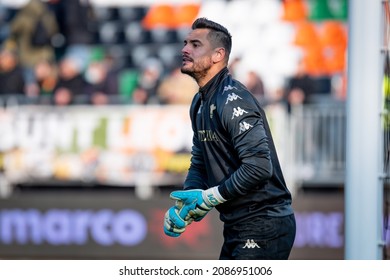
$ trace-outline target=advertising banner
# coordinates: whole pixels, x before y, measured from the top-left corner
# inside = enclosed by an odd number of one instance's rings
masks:
[[[174,205],[168,193],[156,195],[151,199],[145,200],[138,199],[128,191],[57,191],[47,192],[34,192],[22,193],[0,201],[0,258],[5,259],[169,259],[218,259],[222,243],[222,224],[219,220],[218,212],[214,209],[199,223],[192,223],[179,238],[166,237],[163,231],[163,217],[168,208]],[[325,194],[309,195],[300,194],[294,200],[297,225],[297,233],[290,259],[311,259],[335,260],[344,258],[344,224],[343,195],[337,194],[323,195]]]
[[[48,107],[24,106],[14,110],[9,109],[0,111],[0,170],[4,171],[6,177],[11,183],[36,182],[79,182],[95,184],[118,185],[135,185],[139,184],[160,185],[182,182],[183,176],[187,171],[189,164],[190,151],[192,143],[192,133],[187,106],[112,106],[104,107],[76,106],[64,108]]]
[[[217,259],[222,242],[222,233],[221,224],[216,211],[212,211],[199,223],[192,223],[179,238],[172,238],[165,235],[163,231],[164,214],[173,203],[168,194],[163,197],[159,197],[149,200],[138,200],[128,192],[78,192],[42,193],[35,192],[21,196],[0,201],[0,258],[11,259],[17,258],[28,259],[167,259]]]

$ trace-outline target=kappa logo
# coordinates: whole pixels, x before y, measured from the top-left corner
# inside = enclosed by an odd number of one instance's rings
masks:
[[[232,119],[234,119],[234,117],[238,117],[243,115],[244,113],[248,113],[248,112],[244,110],[239,107],[235,108],[234,107],[233,112]]]
[[[232,94],[228,94],[228,96],[226,100],[226,103],[224,104],[228,104],[228,103],[236,100],[239,99],[237,98],[242,99],[241,97],[234,93],[230,93]]]
[[[229,90],[238,89],[236,87],[229,85],[227,86],[225,86],[223,91],[222,94],[224,94],[224,92]]]
[[[240,124],[239,122],[240,130],[239,134],[240,134],[248,130],[253,127],[253,126],[245,122],[241,122]]]
[[[256,248],[260,248],[260,246],[252,239],[247,239],[246,243],[245,244],[242,248],[252,249]]]

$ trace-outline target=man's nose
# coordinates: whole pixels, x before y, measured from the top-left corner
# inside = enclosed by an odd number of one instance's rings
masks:
[[[183,54],[188,54],[188,46],[187,45],[183,46],[183,47],[181,51],[182,54],[185,55]]]

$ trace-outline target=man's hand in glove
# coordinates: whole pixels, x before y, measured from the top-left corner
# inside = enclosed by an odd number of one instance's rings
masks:
[[[196,189],[180,191],[175,191],[171,193],[170,197],[179,201],[183,203],[180,214],[176,211],[172,211],[170,217],[171,221],[179,228],[183,228],[183,221],[192,219],[196,221],[200,221],[212,208],[226,201],[221,195],[218,190],[218,186],[211,188],[206,190]]]
[[[193,219],[189,217],[185,217],[188,216],[188,212],[184,213],[185,212],[181,212],[183,204],[182,201],[176,201],[175,206],[172,206],[166,213],[164,217],[164,233],[169,236],[172,237],[179,237],[185,230],[186,226],[192,223]],[[180,228],[176,226],[177,223],[180,227]]]

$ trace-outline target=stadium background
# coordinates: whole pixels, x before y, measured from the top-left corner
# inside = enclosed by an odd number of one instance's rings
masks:
[[[291,259],[344,259],[344,224],[346,64],[348,32],[348,1],[344,0],[275,0],[144,1],[111,1],[95,0],[90,2],[94,16],[87,27],[94,40],[87,46],[89,57],[84,63],[89,63],[98,57],[109,55],[118,71],[118,95],[111,97],[108,105],[100,106],[83,104],[61,107],[40,104],[40,99],[19,94],[1,95],[0,131],[0,258],[9,259],[217,259],[221,243],[221,227],[216,210],[177,239],[167,238],[162,231],[163,215],[172,202],[169,198],[169,191],[179,188],[187,170],[191,143],[191,132],[186,101],[167,104],[133,104],[131,97],[134,84],[147,62],[159,63],[161,73],[171,73],[179,65],[182,40],[194,18],[204,15],[227,26],[232,31],[234,43],[232,61],[240,59],[234,75],[245,81],[248,72],[253,71],[262,78],[269,100],[274,100],[303,61],[307,73],[316,81],[317,89],[313,103],[292,108],[290,112],[280,103],[272,102],[266,106],[287,181],[293,193],[297,220],[297,236]],[[5,43],[9,34],[9,24],[26,1],[4,1],[0,2],[0,41]],[[57,40],[55,47],[58,57],[69,53]],[[80,60],[83,49],[74,48],[71,53]],[[390,239],[386,238],[384,257],[388,256]]]

